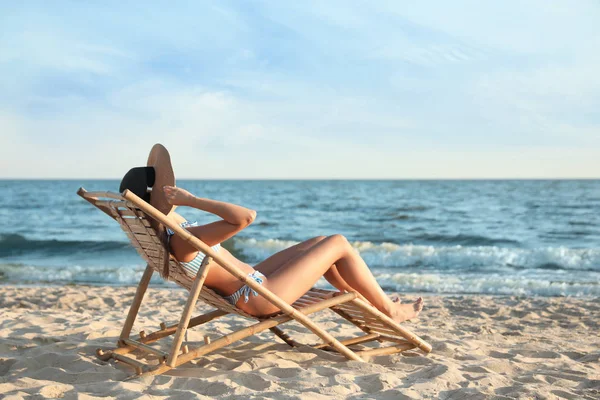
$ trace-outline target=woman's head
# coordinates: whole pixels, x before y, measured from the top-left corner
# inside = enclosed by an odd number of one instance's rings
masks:
[[[162,187],[166,185],[175,186],[175,178],[171,163],[169,154],[166,148],[160,144],[155,144],[152,148],[145,167],[135,167],[128,171],[123,178],[118,191],[122,192],[127,189],[153,206],[167,216],[173,207],[169,204],[163,191]]]
[[[151,190],[155,183],[155,176],[156,176],[154,167],[134,167],[127,172],[120,183],[119,192],[123,193],[126,189],[132,192],[150,204]]]

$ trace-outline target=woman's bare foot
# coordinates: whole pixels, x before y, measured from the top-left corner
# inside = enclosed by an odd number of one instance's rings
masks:
[[[394,302],[389,316],[396,322],[401,322],[412,319],[417,317],[422,310],[424,305],[423,298],[419,297],[414,303],[410,304],[402,304],[398,302]]]
[[[161,189],[164,191],[167,201],[172,205],[186,205],[189,200],[194,196],[184,189],[173,186],[166,185]]]
[[[395,303],[401,303],[401,300],[398,294],[397,293],[393,293],[395,294],[390,295],[390,299]]]

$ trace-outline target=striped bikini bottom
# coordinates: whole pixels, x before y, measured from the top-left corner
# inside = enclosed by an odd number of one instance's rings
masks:
[[[256,297],[258,293],[246,285],[245,285],[229,296],[222,297],[227,301],[234,306],[243,295],[245,304],[249,301],[249,297],[251,293]],[[258,271],[255,271],[247,275],[248,277],[256,281],[260,286],[263,282],[263,278],[267,278],[263,274]]]
[[[199,251],[194,259],[188,262],[178,262],[183,268],[187,275],[193,278],[196,276],[205,257],[205,254]],[[250,294],[258,297],[258,293],[246,285],[245,285],[230,295],[222,298],[234,306],[243,295],[245,303],[248,303]],[[267,278],[263,274],[258,271],[255,271],[247,275],[259,284],[263,284],[263,278]],[[198,222],[189,222],[185,221],[179,225],[184,228],[198,226]],[[169,240],[174,233],[171,229],[167,228],[167,235]],[[217,244],[211,247],[216,252],[218,252],[220,248],[220,244]]]

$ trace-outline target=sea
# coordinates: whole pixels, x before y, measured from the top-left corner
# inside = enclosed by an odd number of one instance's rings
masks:
[[[177,184],[198,196],[239,204],[258,211],[256,222],[222,245],[243,261],[254,264],[291,245],[318,235],[343,234],[364,259],[383,288],[390,292],[430,294],[469,294],[535,296],[600,296],[600,180],[226,180],[179,180]],[[80,186],[90,191],[118,191],[119,180],[0,180],[0,284],[21,285],[136,285],[146,265],[130,245],[118,224],[75,194]],[[199,210],[182,207],[177,210],[189,220],[205,223],[217,220],[216,216]],[[152,285],[174,285],[153,278]],[[325,288],[328,284],[323,280],[316,284]]]

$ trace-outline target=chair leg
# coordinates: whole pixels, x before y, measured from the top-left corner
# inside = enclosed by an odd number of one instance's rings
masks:
[[[271,327],[270,330],[272,332],[281,339],[287,344],[292,347],[298,347],[299,343],[294,340],[288,335],[279,328],[277,327]]]
[[[353,299],[351,302],[375,319],[380,322],[417,347],[427,354],[432,350],[431,345],[409,330],[401,326],[394,321],[392,319],[375,308],[359,299]]]
[[[131,305],[127,316],[119,339],[121,340],[128,339],[139,310],[142,301],[145,293],[149,284],[151,278],[154,271],[150,265],[148,264],[141,279],[136,291],[133,301]]]
[[[208,265],[211,259],[210,257],[206,257],[200,267],[195,279],[178,325],[169,356],[166,365],[174,369],[178,357],[182,342],[190,320],[193,309],[196,303],[209,270]]]

